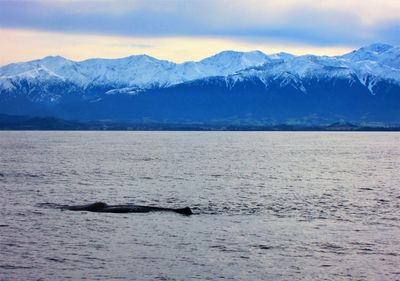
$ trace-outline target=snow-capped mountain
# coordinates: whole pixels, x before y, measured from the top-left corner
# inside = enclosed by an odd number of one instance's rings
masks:
[[[38,60],[7,65],[0,68],[0,91],[18,90],[19,86],[23,82],[33,86],[43,83],[70,83],[83,88],[108,85],[115,88],[138,87],[144,89],[154,87],[165,87],[188,81],[209,77],[236,75],[238,79],[252,75],[257,75],[261,78],[270,77],[278,77],[285,73],[289,73],[301,79],[313,77],[349,77],[355,74],[361,81],[365,81],[367,76],[382,79],[389,79],[395,82],[400,82],[400,47],[395,47],[385,44],[373,44],[342,56],[332,57],[307,55],[303,56],[295,56],[284,53],[267,55],[259,51],[247,52],[224,51],[215,55],[197,62],[187,62],[180,64],[158,59],[145,55],[131,56],[119,59],[90,59],[79,62],[72,61],[59,56],[51,56]]]
[[[325,103],[338,104],[336,109],[327,109],[336,118],[351,116],[356,119],[374,120],[374,114],[387,107],[386,117],[376,119],[400,122],[400,47],[383,44],[373,44],[341,56],[316,56],[312,55],[296,56],[285,53],[267,55],[259,51],[245,52],[225,51],[197,62],[187,62],[179,64],[143,55],[131,56],[119,59],[90,59],[78,62],[55,56],[27,62],[10,64],[0,68],[0,113],[37,114],[61,115],[68,118],[111,118],[139,120],[144,117],[156,120],[175,120],[182,119],[195,121],[207,116],[216,119],[257,115],[256,119],[273,120],[297,119],[315,114],[310,103],[321,107],[318,114],[324,114],[323,109],[330,105]],[[276,119],[273,113],[278,107],[287,114]],[[346,104],[346,112],[351,111],[350,104],[354,105],[354,112],[344,113],[339,104]],[[214,109],[215,114],[207,114]]]
[[[118,59],[90,59],[79,62],[72,61],[59,56],[50,56],[45,58],[24,63],[17,63],[4,66],[0,68],[0,86],[4,90],[13,86],[18,88],[18,81],[25,80],[32,84],[55,81],[64,82],[70,82],[84,88],[101,85],[130,86],[146,88],[157,86],[168,86],[183,82],[211,76],[223,76],[235,73],[237,71],[248,67],[260,65],[270,60],[268,56],[259,51],[249,52],[243,52],[225,51],[198,62],[187,62],[180,64],[158,59],[145,55],[139,55]]]
[[[233,81],[257,77],[267,85],[270,81],[284,79],[283,83],[289,82],[289,78],[293,83],[300,85],[302,91],[307,91],[302,84],[312,79],[326,79],[330,80],[335,79],[346,79],[351,83],[360,82],[367,87],[371,94],[375,94],[374,89],[375,85],[380,81],[386,81],[400,85],[400,48],[392,47],[388,45],[380,45],[374,44],[369,47],[365,47],[346,55],[336,57],[318,56],[309,55],[294,57],[284,60],[276,60],[266,63],[260,67],[254,67],[246,69],[230,77]]]

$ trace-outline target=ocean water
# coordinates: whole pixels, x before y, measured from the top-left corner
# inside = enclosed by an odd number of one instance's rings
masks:
[[[400,280],[400,133],[256,132],[0,132],[0,280]],[[116,214],[65,211],[48,207],[52,204],[80,204],[102,201],[112,204],[136,203],[167,207],[191,207],[195,214],[189,217],[173,213]]]

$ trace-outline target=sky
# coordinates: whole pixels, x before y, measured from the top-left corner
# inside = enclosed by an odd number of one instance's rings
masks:
[[[224,50],[234,50],[241,51],[260,50],[268,54],[284,51],[295,54],[339,55],[369,44],[379,42],[400,46],[400,0],[223,0],[89,0],[85,1],[73,0],[0,0],[0,65],[40,58],[50,55],[59,55],[75,60],[83,60],[89,58],[115,58],[138,54],[146,54],[162,59],[178,62],[198,60]]]

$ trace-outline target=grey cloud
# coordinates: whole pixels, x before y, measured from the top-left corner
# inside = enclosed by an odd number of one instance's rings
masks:
[[[399,43],[399,28],[400,22],[392,22],[370,27],[361,24],[349,13],[341,13],[337,11],[317,11],[310,7],[296,7],[290,10],[278,20],[273,15],[275,11],[266,11],[265,20],[247,13],[241,14],[237,7],[231,7],[229,1],[191,0],[184,1],[174,0],[170,1],[154,0],[146,1],[121,1],[113,2],[117,6],[112,9],[109,2],[96,2],[96,9],[93,2],[73,2],[69,10],[67,1],[60,6],[48,1],[0,1],[0,27],[32,29],[70,33],[84,33],[106,35],[131,36],[218,36],[256,41],[281,40],[287,42],[324,46],[333,45],[352,45],[368,43],[372,41],[384,41],[390,43]],[[363,34],[370,34],[367,38]]]

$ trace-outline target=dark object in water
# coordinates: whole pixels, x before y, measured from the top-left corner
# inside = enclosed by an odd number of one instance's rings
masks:
[[[84,211],[97,212],[120,213],[141,213],[157,211],[169,211],[174,212],[185,215],[189,215],[193,214],[192,210],[188,207],[175,209],[149,206],[145,206],[129,204],[125,205],[108,205],[103,202],[97,202],[92,204],[73,206],[67,206],[66,209],[73,211]]]

